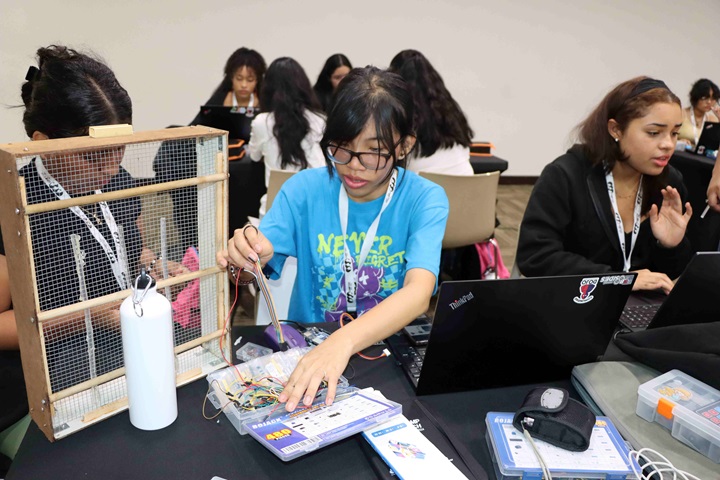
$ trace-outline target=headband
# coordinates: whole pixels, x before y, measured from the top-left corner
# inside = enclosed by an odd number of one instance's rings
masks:
[[[632,98],[653,89],[660,88],[670,91],[666,84],[660,80],[649,78],[645,78],[636,85],[628,98]]]

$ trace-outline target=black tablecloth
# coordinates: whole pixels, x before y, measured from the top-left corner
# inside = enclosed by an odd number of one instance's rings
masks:
[[[173,424],[159,431],[142,431],[132,426],[126,411],[53,443],[49,442],[35,425],[31,424],[6,479],[76,479],[80,478],[125,479],[211,479],[214,475],[229,480],[244,478],[300,479],[333,478],[369,478],[387,475],[387,471],[377,455],[369,449],[360,435],[353,436],[289,462],[283,462],[248,435],[240,435],[223,414],[211,421],[203,418],[201,411],[208,384],[203,378],[178,389],[179,416]],[[494,478],[491,460],[485,440],[485,417],[488,411],[514,411],[519,407],[532,385],[420,397],[421,408],[416,402],[417,398],[393,357],[372,361],[354,358],[345,374],[351,384],[360,387],[371,386],[381,391],[387,398],[403,405],[403,413],[411,420],[415,420],[425,429],[424,433],[472,479],[467,465],[482,465],[490,478]],[[247,327],[234,330],[234,336],[243,335],[243,341],[261,342],[262,327]],[[443,430],[465,451],[467,463],[462,461],[462,457],[442,435]],[[550,384],[568,389],[577,398],[569,380]],[[439,430],[423,408],[440,423]],[[206,412],[209,416],[215,411],[208,402]]]

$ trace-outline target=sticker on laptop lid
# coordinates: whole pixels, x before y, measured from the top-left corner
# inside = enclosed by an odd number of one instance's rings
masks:
[[[610,275],[612,276],[607,276],[600,278],[600,283],[604,285],[630,285],[633,280],[633,275]]]
[[[581,280],[579,289],[580,295],[573,298],[573,301],[578,304],[583,304],[592,301],[594,297],[590,294],[595,290],[599,280],[599,277],[592,277],[590,278],[584,278]]]

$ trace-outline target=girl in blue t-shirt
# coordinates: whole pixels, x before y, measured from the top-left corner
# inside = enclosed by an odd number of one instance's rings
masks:
[[[329,387],[326,403],[333,403],[337,381],[352,355],[396,332],[426,311],[436,287],[442,240],[448,213],[448,200],[441,187],[399,167],[415,144],[412,97],[402,77],[373,67],[352,70],[339,85],[335,101],[328,115],[327,126],[321,143],[328,169],[308,169],[297,173],[284,184],[258,229],[247,227],[236,231],[226,250],[218,253],[218,262],[223,266],[238,266],[250,271],[258,258],[267,275],[277,279],[287,257],[292,256],[298,259],[298,272],[289,307],[289,318],[301,322],[320,322],[337,319],[344,311],[358,317],[340,329],[302,358],[279,398],[290,412],[301,402],[310,406],[322,381],[327,380]],[[252,274],[245,272],[239,278],[240,282],[252,280]]]

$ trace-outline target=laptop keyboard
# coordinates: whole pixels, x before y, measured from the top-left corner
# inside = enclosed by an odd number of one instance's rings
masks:
[[[627,306],[624,308],[620,318],[620,323],[631,328],[643,328],[648,326],[655,315],[660,305],[658,304],[653,304],[649,305],[639,305]]]
[[[397,360],[407,372],[413,381],[416,387],[417,385],[422,367],[426,350],[426,347],[417,347],[410,345],[403,345],[401,351],[396,352]]]

